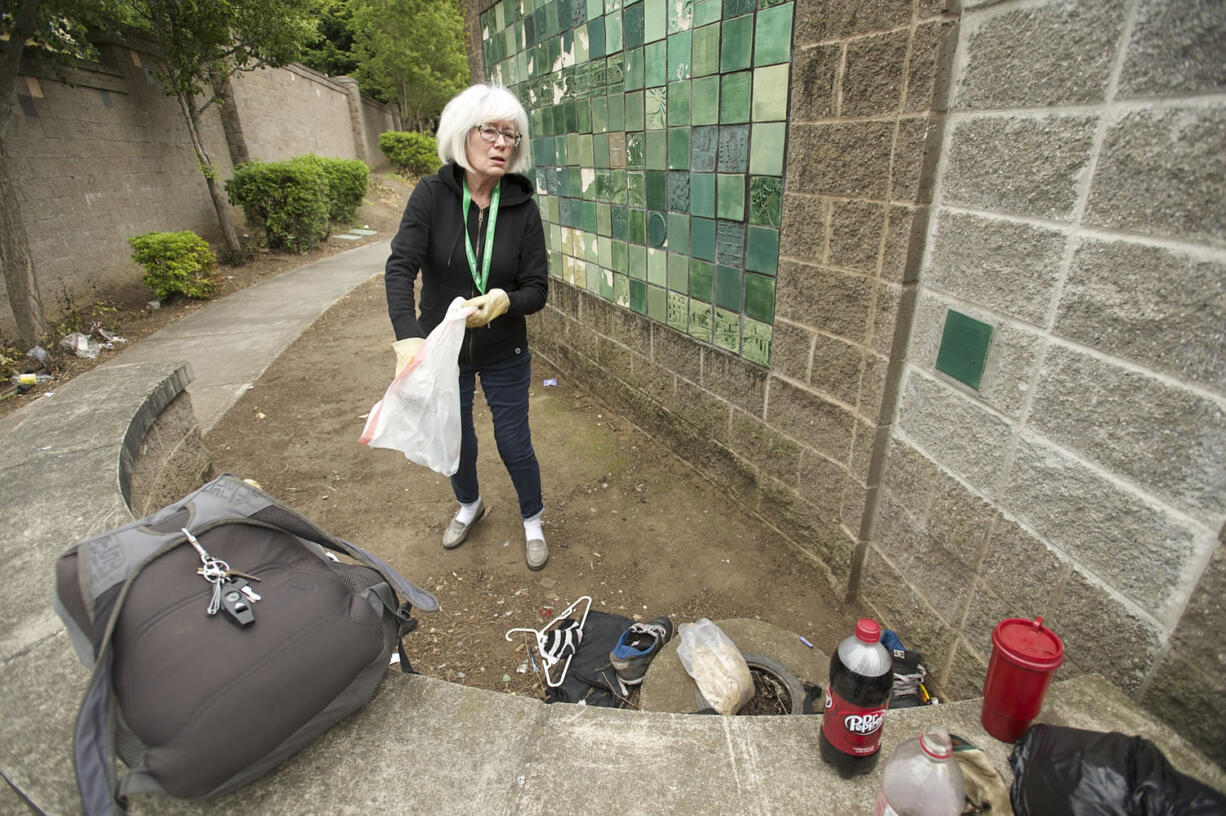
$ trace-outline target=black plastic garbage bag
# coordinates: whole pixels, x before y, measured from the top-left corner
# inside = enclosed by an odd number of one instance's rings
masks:
[[[1029,728],[1015,745],[1009,760],[1015,776],[1010,795],[1015,816],[1226,816],[1226,796],[1174,769],[1154,743],[1140,737],[1039,724]]]

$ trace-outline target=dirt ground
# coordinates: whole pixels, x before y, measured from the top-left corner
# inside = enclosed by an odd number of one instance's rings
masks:
[[[523,561],[523,532],[514,492],[494,445],[488,412],[480,395],[476,401],[482,492],[490,511],[459,549],[444,551],[441,534],[456,508],[447,478],[407,461],[400,453],[364,447],[357,442],[371,408],[393,376],[392,334],[380,277],[344,297],[300,337],[205,437],[216,470],[254,479],[265,489],[333,533],[378,553],[414,582],[438,596],[442,610],[418,615],[421,626],[404,640],[413,668],[423,674],[486,689],[542,697],[543,685],[526,658],[527,636],[504,637],[509,628],[542,626],[583,595],[591,596],[593,608],[644,620],[667,614],[675,625],[703,618],[755,617],[799,634],[828,653],[852,628],[856,611],[836,599],[819,568],[691,468],[539,357],[534,360],[531,421],[545,496],[544,528],[551,556],[542,572],[529,572]],[[135,284],[110,298],[100,320],[132,343],[203,304],[177,301],[149,311],[150,291]],[[244,266],[220,268],[219,296],[361,243],[333,239],[305,256],[264,253]],[[370,240],[383,240],[394,233],[411,186],[395,177],[372,177],[372,189],[355,222],[379,231]],[[97,362],[62,356],[56,371],[63,381],[118,352],[104,351]],[[53,383],[0,401],[0,417],[55,387]]]

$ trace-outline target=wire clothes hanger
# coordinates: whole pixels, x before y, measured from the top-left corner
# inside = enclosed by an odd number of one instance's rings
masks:
[[[590,610],[591,596],[581,596],[551,621],[539,630],[526,627],[518,627],[507,630],[505,637],[507,641],[512,641],[512,634],[519,632],[533,634],[544,665],[544,673],[547,686],[555,688],[561,685],[564,680],[572,659],[580,644],[586,619]],[[577,621],[570,617],[578,605],[586,602],[581,619]],[[564,660],[561,672],[555,682],[549,670]]]

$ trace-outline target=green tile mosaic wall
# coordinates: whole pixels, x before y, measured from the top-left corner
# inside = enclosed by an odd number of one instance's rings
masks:
[[[755,363],[769,365],[775,308],[794,3],[781,0],[501,0],[479,17],[487,79],[508,86],[530,113],[533,172],[546,229],[551,275]]]

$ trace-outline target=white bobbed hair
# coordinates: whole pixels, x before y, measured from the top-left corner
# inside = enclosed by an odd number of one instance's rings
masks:
[[[514,148],[508,166],[508,172],[522,173],[530,168],[529,125],[526,111],[515,96],[506,87],[476,83],[451,99],[442,110],[436,137],[439,158],[444,164],[452,160],[466,169],[472,169],[467,160],[466,141],[471,130],[477,124],[504,120],[514,122],[515,128],[523,137],[518,147]]]

